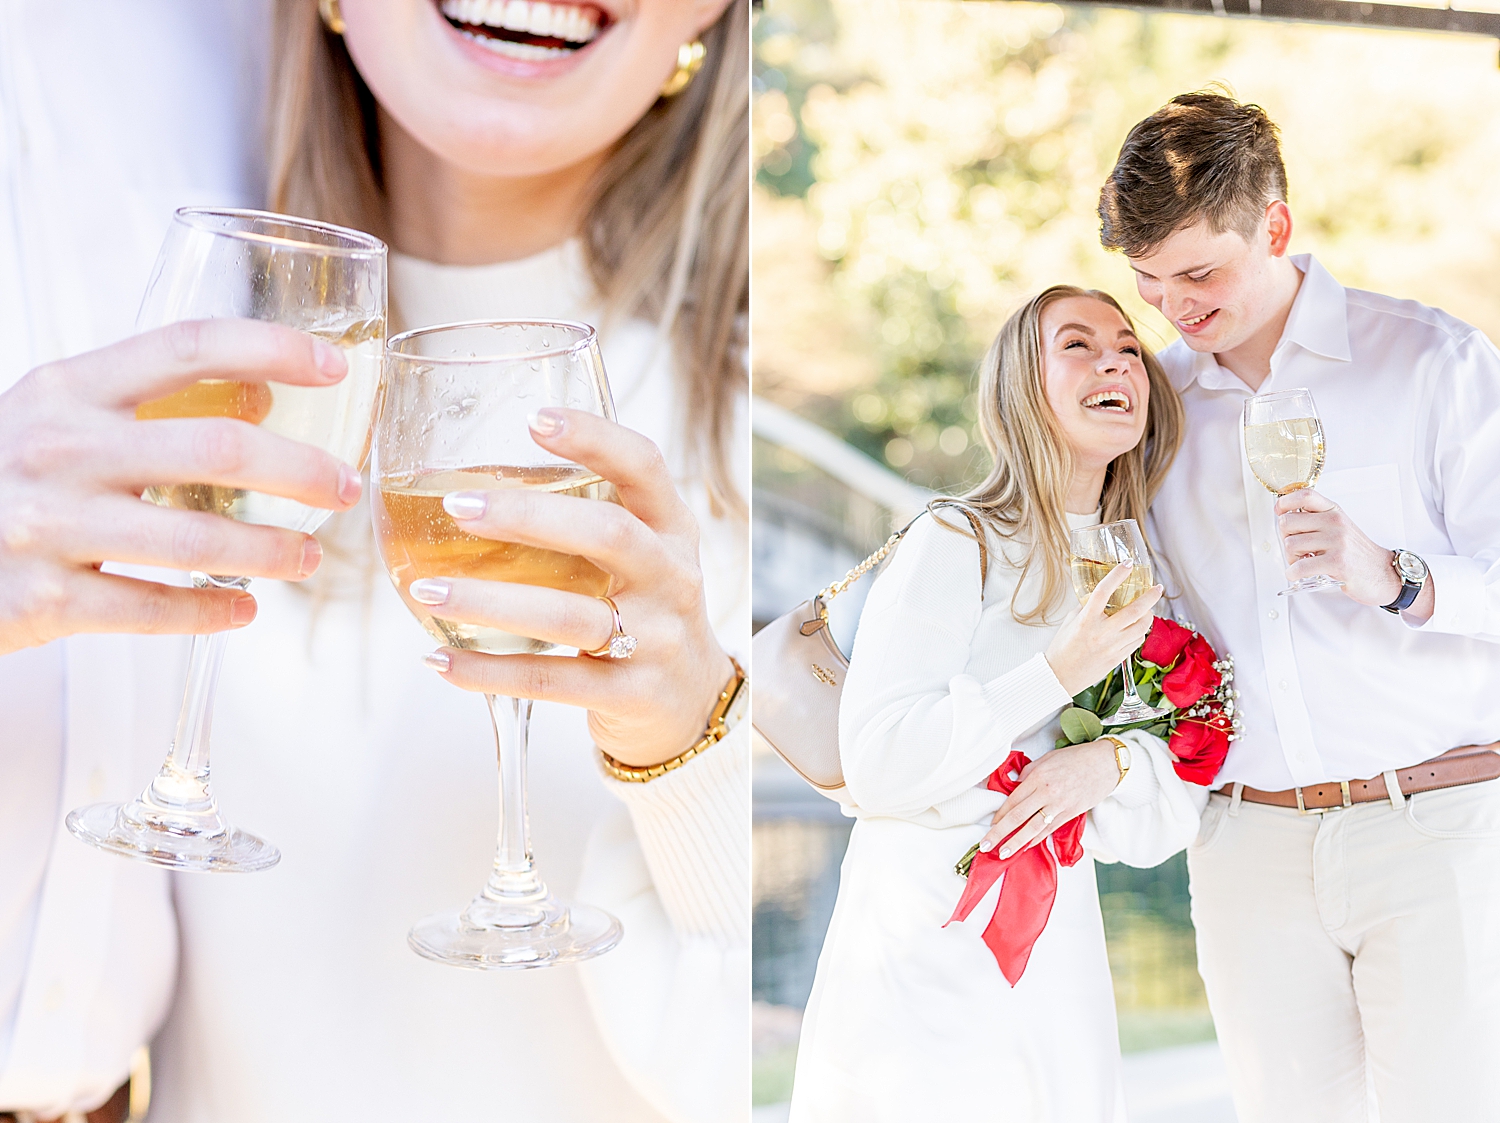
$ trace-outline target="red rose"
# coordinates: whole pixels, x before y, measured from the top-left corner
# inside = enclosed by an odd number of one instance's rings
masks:
[[[1174,768],[1180,778],[1187,782],[1206,786],[1210,785],[1222,767],[1229,745],[1227,732],[1221,726],[1222,716],[1216,715],[1207,722],[1197,719],[1185,719],[1178,721],[1168,741],[1169,750],[1178,758]]]
[[[1221,675],[1213,666],[1215,654],[1207,642],[1200,636],[1194,636],[1183,650],[1181,662],[1163,677],[1161,684],[1162,692],[1173,705],[1181,709],[1189,707],[1218,688],[1221,682]]]
[[[1173,661],[1189,643],[1193,636],[1192,632],[1170,620],[1163,617],[1156,617],[1140,652],[1140,658],[1162,667],[1170,666]]]

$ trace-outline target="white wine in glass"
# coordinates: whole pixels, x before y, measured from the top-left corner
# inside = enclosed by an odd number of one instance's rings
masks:
[[[136,324],[143,331],[180,321],[232,317],[274,322],[307,332],[344,350],[349,373],[337,384],[325,388],[207,379],[136,407],[138,420],[215,417],[235,419],[316,447],[359,469],[366,460],[380,376],[386,318],[386,247],[378,239],[353,230],[263,212],[185,208],[176,213],[153,272]],[[228,632],[193,637],[185,697],[170,754],[149,786],[131,802],[94,804],[69,812],[67,826],[77,838],[107,851],[175,869],[241,872],[270,868],[281,857],[275,845],[226,823],[210,787],[209,735],[214,693]],[[204,483],[149,487],[142,497],[161,506],[218,514],[240,521],[312,533],[332,514],[285,498]],[[199,587],[247,587],[248,578],[194,573],[191,580]]]
[[[377,533],[392,581],[406,605],[438,643],[491,654],[544,653],[554,650],[554,645],[492,628],[436,618],[432,609],[409,597],[411,581],[425,578],[462,577],[542,586],[593,596],[608,594],[611,576],[586,559],[520,543],[506,543],[469,534],[442,507],[443,496],[453,492],[529,489],[584,498],[615,501],[614,486],[578,465],[543,465],[528,467],[487,466],[463,470],[442,470],[378,481],[374,511]]]
[[[1323,470],[1325,457],[1324,433],[1310,392],[1304,388],[1250,397],[1243,406],[1242,421],[1246,456],[1253,476],[1273,494],[1279,496],[1315,486]],[[1300,579],[1281,591],[1279,595],[1342,587],[1343,583],[1324,574]]]
[[[456,491],[538,490],[592,500],[619,502],[612,485],[584,467],[548,453],[532,440],[527,419],[539,408],[553,406],[582,410],[613,420],[614,411],[594,328],[569,322],[481,321],[420,329],[394,337],[388,344],[381,404],[375,431],[373,509],[377,543],[390,578],[408,609],[440,643],[493,655],[551,654],[557,646],[535,638],[443,619],[409,594],[414,579],[465,577],[543,586],[589,596],[608,595],[611,576],[587,559],[524,544],[495,541],[468,533],[443,508],[443,497]],[[407,943],[420,955],[445,964],[480,969],[540,968],[588,959],[613,949],[622,937],[619,921],[600,908],[560,900],[548,890],[537,872],[530,841],[526,783],[526,757],[532,701],[488,696],[500,777],[500,819],[494,864],[483,888],[462,910],[429,916],[413,925]]]
[[[1111,595],[1105,607],[1106,615],[1112,615],[1144,594],[1154,583],[1150,554],[1135,519],[1073,529],[1070,536],[1070,570],[1075,593],[1081,603],[1086,601],[1102,581],[1121,564],[1131,566],[1126,578]],[[1101,719],[1104,726],[1120,726],[1153,719],[1171,713],[1171,708],[1152,708],[1140,698],[1134,683],[1131,654],[1122,664],[1124,694],[1121,706],[1113,715]]]

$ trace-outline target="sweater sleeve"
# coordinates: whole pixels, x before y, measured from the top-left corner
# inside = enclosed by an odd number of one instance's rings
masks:
[[[1132,745],[1132,765],[1126,777],[1113,793],[1088,813],[1083,840],[1084,848],[1099,862],[1118,862],[1141,868],[1154,867],[1184,848],[1195,838],[1208,789],[1184,782],[1175,772],[1171,755],[1162,739],[1138,729],[1119,734]]]
[[[604,782],[623,805],[622,813],[601,823],[590,840],[578,896],[612,911],[622,922],[625,934],[617,950],[581,965],[582,979],[595,1018],[616,1061],[631,1083],[672,1123],[744,1123],[749,1102],[750,878],[749,720],[743,720],[719,744],[670,773],[647,783],[623,783],[605,775]]]
[[[965,671],[983,607],[977,544],[966,535],[944,527],[932,518],[922,518],[910,529],[886,571],[876,580],[861,617],[840,708],[840,755],[850,798],[864,815],[916,815],[971,787],[1001,763],[1014,741],[1072,701],[1041,653],[983,683]]]

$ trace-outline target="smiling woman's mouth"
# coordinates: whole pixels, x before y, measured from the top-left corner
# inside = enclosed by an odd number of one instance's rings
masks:
[[[1132,409],[1131,401],[1127,395],[1119,391],[1110,390],[1094,394],[1083,399],[1082,404],[1085,408],[1109,412],[1130,413]]]
[[[466,38],[500,55],[530,61],[537,61],[565,57],[594,40],[607,25],[607,15],[597,7],[568,3],[549,3],[544,0],[442,0],[439,6],[444,18]]]

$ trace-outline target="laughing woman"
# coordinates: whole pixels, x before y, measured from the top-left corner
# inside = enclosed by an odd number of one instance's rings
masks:
[[[472,532],[628,562],[611,566],[617,616],[596,599],[477,581],[427,582],[434,614],[534,635],[571,637],[568,646],[603,652],[618,620],[640,642],[630,659],[436,652],[381,575],[364,504],[305,537],[184,512],[159,511],[135,500],[161,469],[163,429],[180,423],[180,478],[294,494],[337,509],[349,509],[360,492],[335,464],[245,424],[137,421],[128,395],[141,385],[201,377],[316,382],[308,341],[266,325],[224,323],[128,340],[25,376],[0,399],[0,524],[18,503],[57,512],[35,535],[0,535],[0,698],[27,698],[3,735],[5,807],[43,807],[0,861],[0,1119],[11,1109],[45,1118],[101,1105],[122,1081],[136,1047],[152,1039],[159,1123],[431,1120],[707,1123],[742,1119],[748,1101],[748,749],[746,728],[705,730],[748,639],[744,321],[747,314],[748,0],[275,0],[266,205],[372,231],[391,244],[389,276],[393,330],[477,318],[561,318],[597,323],[621,425],[570,413],[534,422],[534,440],[618,483],[621,505],[601,503],[560,529],[546,495],[521,505],[492,500]],[[277,843],[285,858],[277,869],[243,877],[173,874],[87,851],[57,830],[57,817],[89,798],[130,798],[170,740],[181,651],[132,635],[107,645],[90,633],[214,631],[256,615],[249,596],[145,584],[97,573],[94,564],[130,548],[129,562],[296,580],[324,564],[307,586],[256,581],[259,619],[231,644],[214,716],[216,784],[240,823]],[[579,967],[486,974],[439,966],[415,957],[404,937],[413,920],[467,901],[482,883],[495,845],[494,761],[481,690],[553,702],[538,706],[531,733],[530,815],[549,885],[561,897],[603,906],[624,922],[620,947]],[[231,437],[244,455],[233,472],[196,456]],[[34,455],[33,435],[76,450],[63,467]],[[71,594],[28,600],[26,589],[55,588]]]
[[[874,1123],[926,1119],[981,1119],[1017,1123],[1112,1123],[1123,1118],[1114,1006],[1091,856],[1152,866],[1188,844],[1197,828],[1198,807],[1161,740],[1139,732],[1053,750],[1059,711],[1141,645],[1162,589],[1157,586],[1111,617],[1103,610],[1124,569],[1111,573],[1081,610],[1074,610],[1067,569],[1069,529],[1125,518],[1141,521],[1177,449],[1182,412],[1173,390],[1112,297],[1058,285],[1036,296],[1009,319],[982,363],[978,414],[995,466],[965,501],[984,529],[988,566],[967,526],[944,507],[916,522],[869,594],[855,642],[840,712],[840,754],[856,821],[842,869],[839,894],[804,1021],[791,1112],[793,1123]],[[974,843],[1018,852],[1084,812],[1083,860],[1059,870],[1055,904],[1014,987],[981,937],[998,889],[963,922],[945,927],[964,886],[952,867]],[[1032,759],[1010,797],[989,789],[986,780],[1017,749]]]

